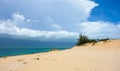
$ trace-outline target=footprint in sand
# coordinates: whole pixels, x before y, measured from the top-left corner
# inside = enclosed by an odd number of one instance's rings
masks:
[[[58,61],[57,60],[57,59],[53,59],[52,62]]]
[[[24,61],[23,59],[18,59],[19,62]]]
[[[79,68],[75,68],[74,70],[79,70]]]
[[[27,64],[27,62],[23,62],[23,64]]]
[[[34,58],[31,58],[35,60],[40,60],[40,58],[38,57]]]
[[[36,60],[40,60],[40,58],[33,58]]]
[[[16,70],[9,70],[12,71],[18,71]]]

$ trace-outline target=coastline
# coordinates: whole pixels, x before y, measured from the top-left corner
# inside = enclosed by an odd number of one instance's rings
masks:
[[[99,42],[92,46],[91,44],[87,44],[82,46],[76,46],[70,49],[69,49],[58,51],[57,50],[48,52],[32,54],[22,55],[16,56],[12,56],[4,58],[0,58],[0,71],[118,71],[120,70],[120,66],[119,62],[120,58],[120,40],[112,40],[104,42]]]

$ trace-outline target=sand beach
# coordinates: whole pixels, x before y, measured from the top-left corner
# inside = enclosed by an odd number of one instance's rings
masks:
[[[95,44],[94,45],[89,43],[81,46],[74,46],[73,48],[59,51],[53,51],[42,53],[30,54],[26,55],[12,56],[8,57],[4,57],[0,58],[0,71],[120,71],[120,40],[110,40],[103,42],[99,42]]]

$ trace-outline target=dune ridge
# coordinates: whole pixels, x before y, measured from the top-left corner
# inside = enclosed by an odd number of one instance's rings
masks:
[[[106,41],[102,41],[95,43],[87,43],[83,45],[79,46],[75,46],[75,47],[88,48],[120,48],[120,40],[108,40]],[[73,46],[73,48],[74,48],[74,47]]]

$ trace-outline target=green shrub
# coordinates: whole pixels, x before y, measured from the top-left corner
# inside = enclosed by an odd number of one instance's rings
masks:
[[[77,44],[75,45],[82,45],[86,43],[90,43],[95,42],[97,41],[93,39],[90,39],[85,35],[80,34],[79,37],[78,41],[77,39]]]
[[[84,35],[80,34],[78,40],[77,39],[77,44],[75,45],[81,45],[85,43],[87,43],[88,39],[88,37]]]
[[[82,45],[88,43],[95,43],[93,45],[97,42],[101,41],[105,41],[109,40],[109,38],[101,39],[90,39],[85,35],[80,34],[78,39],[77,42],[76,46],[77,44],[77,46]]]

